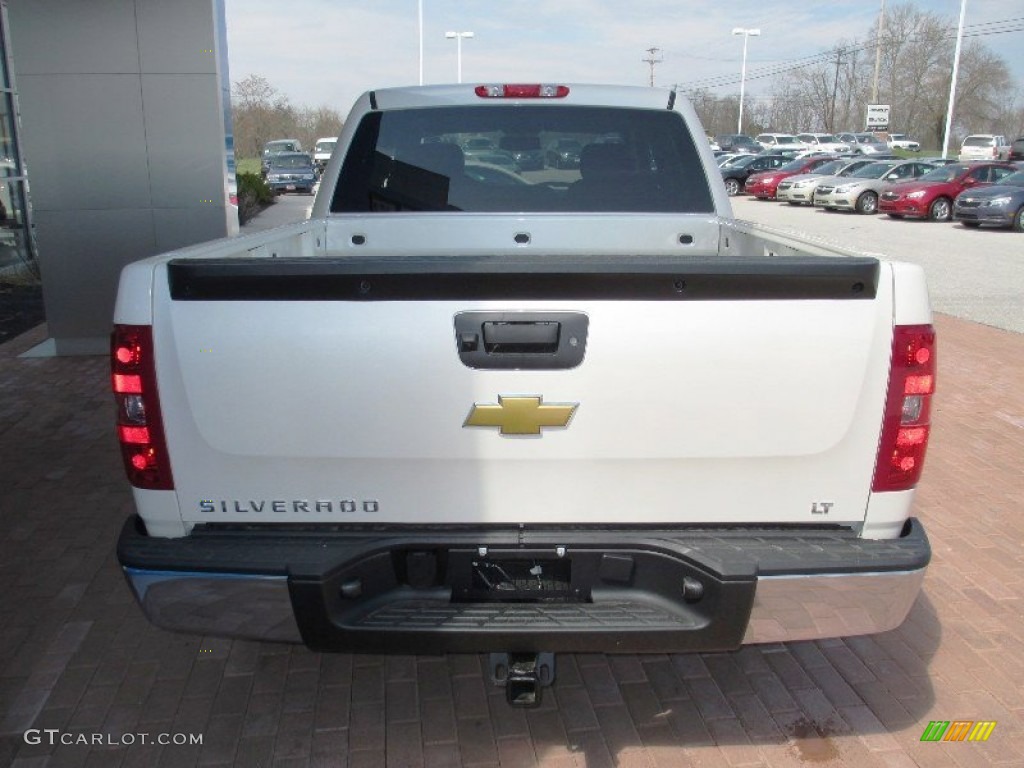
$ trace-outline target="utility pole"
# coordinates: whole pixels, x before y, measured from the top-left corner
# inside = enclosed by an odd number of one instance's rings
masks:
[[[836,65],[833,91],[831,103],[830,116],[828,128],[829,133],[835,133],[835,125],[836,103],[837,96],[839,75],[843,51],[842,49],[837,49],[836,54]]]
[[[650,68],[650,86],[654,88],[654,69],[656,64],[663,62],[664,58],[655,58],[655,54],[662,50],[656,47],[652,47],[645,50],[649,55],[649,57],[641,60],[644,62],[649,64]]]
[[[878,91],[880,70],[881,54],[881,47],[884,24],[885,0],[881,0],[881,7],[878,21],[876,37],[876,53],[871,100],[870,104],[876,104],[878,100]]]

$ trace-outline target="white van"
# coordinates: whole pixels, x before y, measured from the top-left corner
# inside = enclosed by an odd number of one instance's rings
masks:
[[[337,137],[325,137],[317,139],[314,149],[314,163],[318,170],[322,172],[328,162],[337,142]]]
[[[961,147],[958,160],[965,161],[985,160],[992,161],[1009,159],[1010,145],[1005,136],[986,134],[975,134],[965,138]]]

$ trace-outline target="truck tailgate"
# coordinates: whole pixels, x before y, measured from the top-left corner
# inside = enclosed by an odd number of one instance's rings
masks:
[[[502,259],[181,259],[155,268],[154,328],[160,396],[165,413],[184,414],[165,425],[181,514],[186,523],[264,523],[533,524],[556,523],[705,524],[858,523],[865,516],[884,403],[892,327],[892,290],[890,268],[872,259],[635,259],[622,261],[548,259],[541,264]],[[552,349],[515,337],[485,344],[484,334],[515,326],[527,334],[553,332],[559,352],[578,353],[578,362],[553,364]],[[479,367],[459,353],[474,344],[455,323],[458,316],[478,328]]]

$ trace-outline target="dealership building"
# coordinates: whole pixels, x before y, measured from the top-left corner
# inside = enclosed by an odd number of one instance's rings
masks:
[[[49,338],[36,354],[99,354],[106,350],[120,270],[127,263],[166,251],[238,232],[237,210],[231,203],[234,166],[224,0],[0,0],[0,92],[0,272],[37,264],[42,279]]]

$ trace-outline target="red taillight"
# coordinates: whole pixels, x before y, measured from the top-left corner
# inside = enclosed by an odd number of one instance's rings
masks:
[[[173,483],[160,412],[153,355],[152,330],[150,326],[131,326],[117,325],[114,330],[111,348],[112,386],[117,404],[118,439],[121,445],[125,468],[130,482],[137,487],[154,490],[173,490]]]
[[[565,98],[569,93],[569,88],[564,85],[538,84],[498,84],[494,85],[480,85],[475,88],[476,95],[483,98]]]
[[[929,325],[915,326],[896,326],[894,332],[886,406],[873,483],[873,492],[906,490],[914,487],[920,479],[930,432],[931,398],[935,390],[936,339],[933,327]]]

